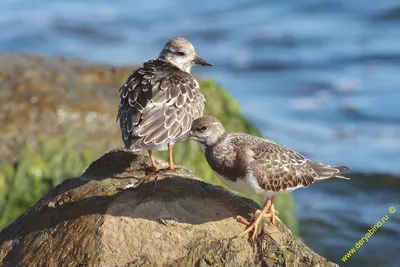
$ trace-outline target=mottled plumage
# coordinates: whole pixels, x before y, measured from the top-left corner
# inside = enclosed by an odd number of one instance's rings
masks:
[[[178,37],[171,40],[165,45],[158,58],[145,62],[142,67],[133,72],[120,89],[120,102],[117,119],[120,124],[123,140],[126,148],[133,150],[145,149],[149,151],[170,149],[175,139],[189,130],[193,120],[202,116],[204,108],[205,99],[195,78],[190,72],[191,66],[196,64],[205,66],[210,64],[198,57],[191,43],[186,38]],[[169,162],[173,169],[172,155]],[[151,167],[155,168],[153,162]]]
[[[348,169],[347,167],[332,167],[306,158],[300,154],[274,142],[254,136],[242,133],[230,133],[222,136],[216,144],[206,147],[204,154],[210,166],[218,175],[234,182],[245,177],[255,177],[258,185],[260,189],[270,193],[275,193],[289,191],[301,187],[306,187],[316,181],[333,177],[340,174]],[[247,191],[242,193],[261,193],[255,190],[252,192]]]
[[[229,187],[236,191],[251,194],[267,194],[267,199],[264,212],[268,209],[273,208],[268,217],[274,218],[273,201],[274,195],[281,192],[287,192],[299,188],[308,186],[316,181],[335,177],[344,178],[341,174],[350,169],[345,166],[334,167],[311,160],[298,153],[272,141],[243,133],[227,133],[221,123],[215,117],[203,117],[195,120],[192,124],[191,130],[177,140],[193,139],[199,142],[204,153],[206,159],[216,175]],[[267,206],[267,201],[271,202]],[[257,226],[252,225],[253,228]]]
[[[203,113],[205,98],[201,92],[197,82],[191,74],[180,70],[175,66],[164,60],[156,59],[145,62],[143,67],[134,72],[120,90],[121,101],[118,116],[123,136],[125,147],[133,150],[142,149],[156,150],[167,149],[166,145],[189,130],[192,121],[197,118],[201,117]]]

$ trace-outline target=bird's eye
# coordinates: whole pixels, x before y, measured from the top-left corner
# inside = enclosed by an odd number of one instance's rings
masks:
[[[185,56],[185,52],[180,51],[176,53],[179,55],[180,56]]]
[[[205,131],[209,128],[208,127],[204,125],[200,127],[200,131],[204,132]]]

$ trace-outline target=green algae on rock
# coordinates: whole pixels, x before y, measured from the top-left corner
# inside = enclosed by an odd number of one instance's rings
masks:
[[[0,214],[7,210],[15,210],[10,217],[0,217],[0,229],[9,223],[21,212],[25,210],[62,179],[72,178],[84,170],[84,165],[101,153],[122,146],[122,142],[119,127],[115,121],[119,100],[118,89],[135,67],[116,67],[108,65],[94,64],[80,60],[41,56],[0,53],[0,141],[0,191],[7,195],[13,195],[12,201],[0,207]],[[210,79],[200,82],[201,90],[207,99],[206,104],[205,115],[217,116],[229,131],[239,131],[257,135],[261,135],[243,116],[237,103],[226,91]],[[192,170],[194,174],[211,183],[222,185],[212,172],[195,142],[185,142],[174,145],[174,161]],[[291,193],[277,197],[276,204],[280,217],[294,233],[297,233],[297,223],[294,213],[294,204]],[[68,162],[76,162],[79,158],[81,162],[68,165],[55,163],[60,156]],[[261,196],[246,195],[261,204],[263,200]],[[21,153],[26,150],[27,144],[33,147],[32,153],[28,155]],[[156,157],[166,158],[166,152],[155,152]],[[15,181],[18,176],[18,183],[14,183],[12,188],[8,185],[10,181]],[[41,182],[24,181],[34,174],[32,180]],[[41,151],[40,146],[48,148]],[[13,194],[16,189],[19,195]]]
[[[40,142],[35,148],[28,142],[22,151],[19,162],[16,165],[6,164],[0,167],[0,230],[13,221],[48,192],[65,179],[79,176],[87,166],[101,154],[100,151],[86,149],[81,152],[75,150],[73,140],[63,137],[59,137]]]

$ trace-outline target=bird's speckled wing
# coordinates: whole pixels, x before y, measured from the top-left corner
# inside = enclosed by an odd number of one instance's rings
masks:
[[[134,72],[120,89],[120,102],[117,119],[119,120],[123,139],[126,148],[135,150],[140,149],[156,149],[157,146],[169,143],[189,130],[193,120],[202,116],[204,108],[205,99],[201,92],[198,84],[194,77],[189,73],[183,72],[169,62],[162,60],[157,59],[147,61],[142,67]]]
[[[279,144],[257,137],[251,136],[251,145],[247,146],[250,151],[247,155],[252,155],[249,163],[250,169],[257,178],[259,186],[265,190],[272,192],[276,192],[295,189],[301,187],[306,187],[316,181],[333,177],[348,169],[340,169],[343,167],[334,167],[317,162],[306,158],[302,155]]]

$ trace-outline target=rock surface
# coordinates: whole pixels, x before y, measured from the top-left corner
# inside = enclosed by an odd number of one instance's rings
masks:
[[[337,266],[315,253],[290,233],[288,229],[279,221],[274,225],[266,221],[257,242],[252,242],[245,237],[233,237],[246,228],[235,220],[235,216],[240,215],[248,217],[258,206],[254,201],[235,195],[224,189],[201,181],[187,170],[161,171],[156,175],[147,170],[148,157],[123,150],[114,150],[92,163],[82,176],[64,181],[14,222],[0,233],[0,266]]]

